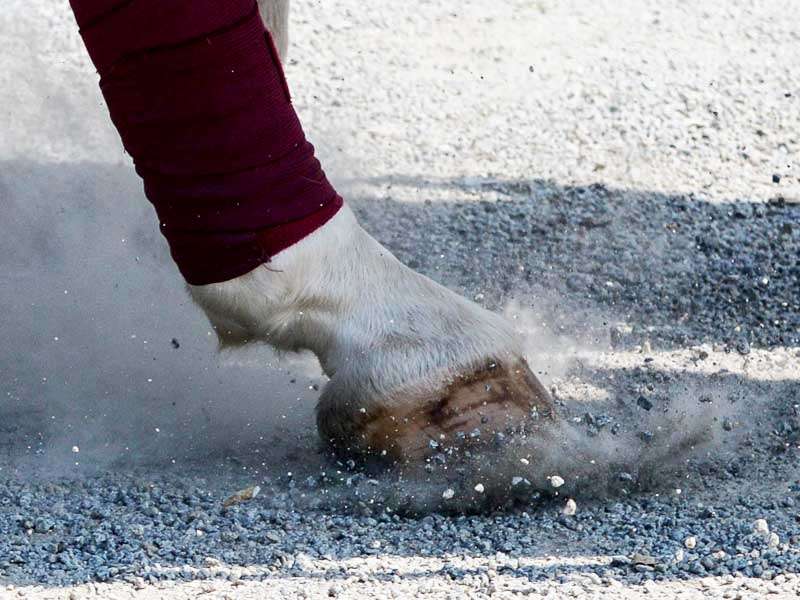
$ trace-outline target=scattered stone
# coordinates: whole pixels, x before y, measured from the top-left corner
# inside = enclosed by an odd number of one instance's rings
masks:
[[[621,346],[626,342],[631,340],[633,332],[633,327],[626,323],[618,323],[610,328],[610,339],[612,347],[617,348]]]
[[[647,554],[641,553],[635,553],[631,555],[631,563],[639,565],[644,565],[654,567],[657,562],[655,558]]]
[[[259,485],[254,485],[236,492],[224,500],[222,504],[226,508],[231,506],[249,501],[257,497],[261,489]]]
[[[750,351],[750,346],[749,342],[745,339],[741,339],[736,342],[735,348],[738,353],[742,355],[749,355],[751,350]]]
[[[562,511],[565,516],[574,516],[577,511],[577,506],[576,501],[570,498],[567,501]]]
[[[54,520],[50,518],[46,517],[41,517],[35,520],[34,531],[37,533],[47,533],[54,529],[56,524]]]
[[[709,506],[703,509],[700,514],[700,517],[706,519],[717,519],[718,515],[714,508]]]
[[[269,540],[275,543],[278,543],[282,541],[282,537],[276,532],[272,530],[268,530],[270,531],[265,532],[264,537]]]
[[[617,555],[611,557],[610,567],[628,567],[633,563],[629,557],[622,555]]]
[[[601,578],[598,574],[592,572],[588,572],[587,574],[586,572],[586,577],[593,585],[597,585],[598,586],[603,584],[603,582]]]
[[[768,536],[770,532],[769,526],[766,520],[762,518],[755,520],[752,526],[752,531],[758,535],[764,536]]]
[[[644,396],[639,396],[637,399],[637,405],[644,410],[649,411],[653,408],[653,403],[649,399]]]

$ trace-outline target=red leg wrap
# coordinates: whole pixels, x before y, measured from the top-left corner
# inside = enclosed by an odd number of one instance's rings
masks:
[[[343,202],[326,178],[294,111],[276,49],[260,18],[255,0],[70,0],[85,43],[100,76],[100,85],[113,121],[144,182],[145,193],[155,207],[174,259],[188,283],[199,285],[227,280],[242,275],[320,227],[339,210]]]

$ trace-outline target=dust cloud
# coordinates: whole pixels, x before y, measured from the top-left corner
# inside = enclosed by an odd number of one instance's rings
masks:
[[[231,355],[217,355],[216,338],[203,314],[191,302],[158,231],[155,214],[143,195],[140,182],[129,166],[86,162],[43,164],[20,159],[0,162],[0,192],[4,213],[4,234],[0,240],[0,268],[5,280],[0,292],[4,336],[0,349],[4,391],[0,406],[0,457],[14,474],[84,473],[121,463],[176,462],[217,452],[237,452],[282,436],[313,435],[313,410],[320,374],[313,360],[305,358],[286,363],[263,347]]]

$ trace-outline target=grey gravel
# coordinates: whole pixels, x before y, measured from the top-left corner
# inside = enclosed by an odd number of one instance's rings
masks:
[[[191,312],[104,110],[66,6],[11,0],[1,16],[0,105],[20,108],[0,114],[0,191],[14,227],[4,232],[0,264],[11,282],[0,291],[4,314],[12,314],[0,351],[6,388],[0,406],[0,597],[272,598],[561,597],[796,597],[800,590],[800,191],[796,160],[800,127],[796,9],[791,2],[630,3],[550,2],[409,2],[370,12],[353,0],[329,7],[297,1],[288,73],[296,105],[334,180],[372,232],[410,265],[493,309],[506,310],[529,335],[531,361],[577,436],[616,449],[638,439],[641,462],[557,472],[565,485],[555,488],[531,475],[536,457],[520,456],[503,495],[477,470],[449,479],[450,459],[440,454],[423,477],[337,462],[317,449],[310,408],[322,382],[319,376],[271,357],[218,366],[204,321]],[[708,440],[683,448],[694,414],[708,419]],[[257,484],[262,492],[249,502],[223,508],[230,494]],[[90,241],[96,237],[117,251],[97,253]],[[70,227],[63,216],[76,214],[90,224]],[[36,216],[55,206],[53,223]],[[264,386],[264,362],[276,373]],[[574,480],[588,473],[590,486]]]

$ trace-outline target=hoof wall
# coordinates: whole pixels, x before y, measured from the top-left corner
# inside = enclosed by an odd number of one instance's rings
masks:
[[[553,404],[548,393],[532,372],[524,360],[520,359],[510,365],[491,363],[485,368],[451,382],[438,397],[420,402],[406,401],[396,403],[400,408],[394,411],[386,410],[363,423],[362,444],[366,444],[369,453],[387,456],[397,462],[420,462],[435,454],[488,446],[507,436],[523,431],[532,431],[555,419]]]

